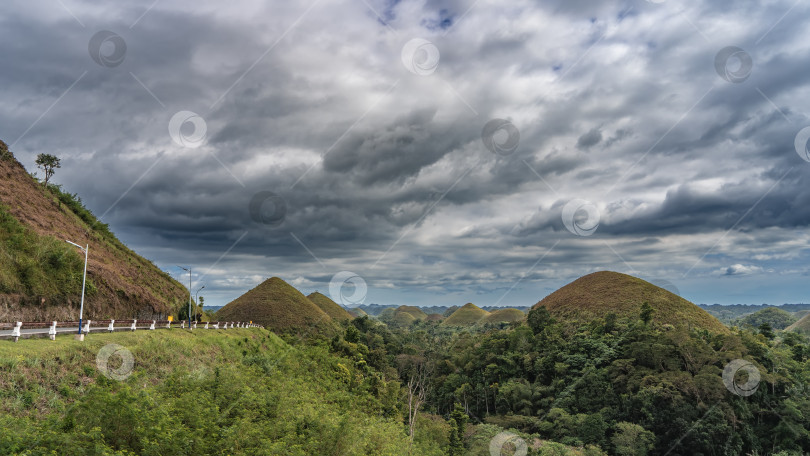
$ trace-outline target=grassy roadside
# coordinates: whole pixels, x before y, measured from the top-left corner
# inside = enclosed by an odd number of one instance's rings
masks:
[[[83,344],[70,337],[57,337],[56,341],[45,339],[25,339],[15,344],[0,340],[0,454],[204,454],[353,455],[368,454],[391,455],[408,454],[408,443],[396,404],[399,387],[355,365],[351,360],[332,356],[324,346],[291,346],[267,330],[253,328],[222,331],[146,331],[91,334]],[[109,379],[96,367],[96,357],[105,345],[113,343],[122,346],[131,353],[134,364],[130,374],[122,381]],[[442,454],[437,444],[418,441],[413,454]],[[120,356],[110,357],[110,368],[120,369]]]

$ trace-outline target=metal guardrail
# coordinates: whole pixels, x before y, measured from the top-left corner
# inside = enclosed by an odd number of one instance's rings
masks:
[[[56,335],[60,333],[67,334],[88,334],[93,331],[106,331],[110,332],[127,330],[134,331],[141,329],[149,330],[164,329],[170,329],[174,326],[185,330],[188,320],[183,320],[176,322],[165,320],[83,320],[80,333],[79,329],[80,321],[24,322],[0,323],[0,338],[13,338],[16,343],[20,337],[46,335],[44,329],[48,329],[47,334],[51,340],[55,340]],[[201,322],[193,321],[190,329],[198,329],[198,324],[201,329],[263,328],[263,325],[241,322]]]

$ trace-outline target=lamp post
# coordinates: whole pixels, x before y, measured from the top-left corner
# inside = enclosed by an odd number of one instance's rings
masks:
[[[198,289],[195,293],[195,322],[196,320],[196,306],[197,306],[199,302],[198,299],[198,292],[205,288],[205,285],[204,285]]]
[[[79,321],[79,325],[78,332],[74,339],[84,341],[84,336],[82,333],[83,305],[84,301],[86,278],[89,247],[89,243],[84,247],[67,240],[65,241],[77,247],[82,250],[85,254],[85,262],[84,266],[83,279],[81,299]]]
[[[191,289],[192,291],[191,284],[192,277],[191,274],[191,268],[187,268],[177,265],[181,268],[189,273],[189,293],[188,312],[189,330],[192,330],[191,325],[191,304],[192,298]]]

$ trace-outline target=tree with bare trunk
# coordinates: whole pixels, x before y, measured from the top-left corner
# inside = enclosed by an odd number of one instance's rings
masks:
[[[48,154],[39,154],[36,159],[35,164],[36,162],[37,167],[43,170],[45,174],[44,185],[47,187],[49,181],[52,176],[57,168],[61,168],[60,159],[54,155]]]
[[[411,446],[413,445],[417,416],[420,409],[425,402],[427,398],[432,370],[432,365],[426,357],[419,355],[408,355],[404,354],[397,357],[397,362],[401,376],[407,379],[405,383],[406,387],[408,415],[407,417],[408,421],[410,442]]]

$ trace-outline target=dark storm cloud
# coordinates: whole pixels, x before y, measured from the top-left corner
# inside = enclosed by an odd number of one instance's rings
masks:
[[[577,143],[577,148],[582,149],[587,149],[601,142],[602,140],[602,134],[600,130],[596,128],[589,131],[583,135],[578,138]]]
[[[315,4],[247,2],[231,5],[204,2],[143,5],[136,1],[104,6],[92,2],[34,3],[9,7],[2,19],[0,56],[7,64],[0,77],[5,93],[0,106],[0,135],[20,158],[31,171],[35,154],[47,150],[64,158],[56,180],[82,199],[133,248],[162,265],[193,264],[213,294],[205,301],[222,305],[269,275],[280,275],[303,289],[325,289],[335,272],[350,269],[364,277],[378,298],[401,303],[425,290],[462,301],[468,293],[494,303],[520,279],[508,301],[536,302],[550,288],[592,270],[611,269],[673,280],[689,274],[740,275],[764,281],[770,273],[801,274],[810,215],[809,165],[792,150],[796,133],[808,124],[806,62],[810,54],[803,32],[809,8],[801,4],[780,20],[794,2],[700,2],[688,5],[579,1],[528,2],[505,5],[461,1],[387,2]],[[206,121],[207,141],[197,149],[179,147],[168,135],[169,118],[182,109],[195,112]],[[714,69],[717,51],[731,44],[745,49],[754,63],[750,78],[738,85],[723,80]],[[98,30],[110,30],[126,40],[127,52],[121,65],[108,69],[91,60],[87,43]],[[563,207],[575,197],[595,203],[601,223],[592,237],[571,234],[561,219]],[[413,74],[402,65],[402,46],[412,38],[429,39],[440,53],[439,64],[430,75]],[[508,119],[521,134],[515,153],[499,157],[481,142],[481,130],[490,119]],[[283,198],[287,211],[281,224],[261,224],[250,212],[251,199],[268,190]]]

